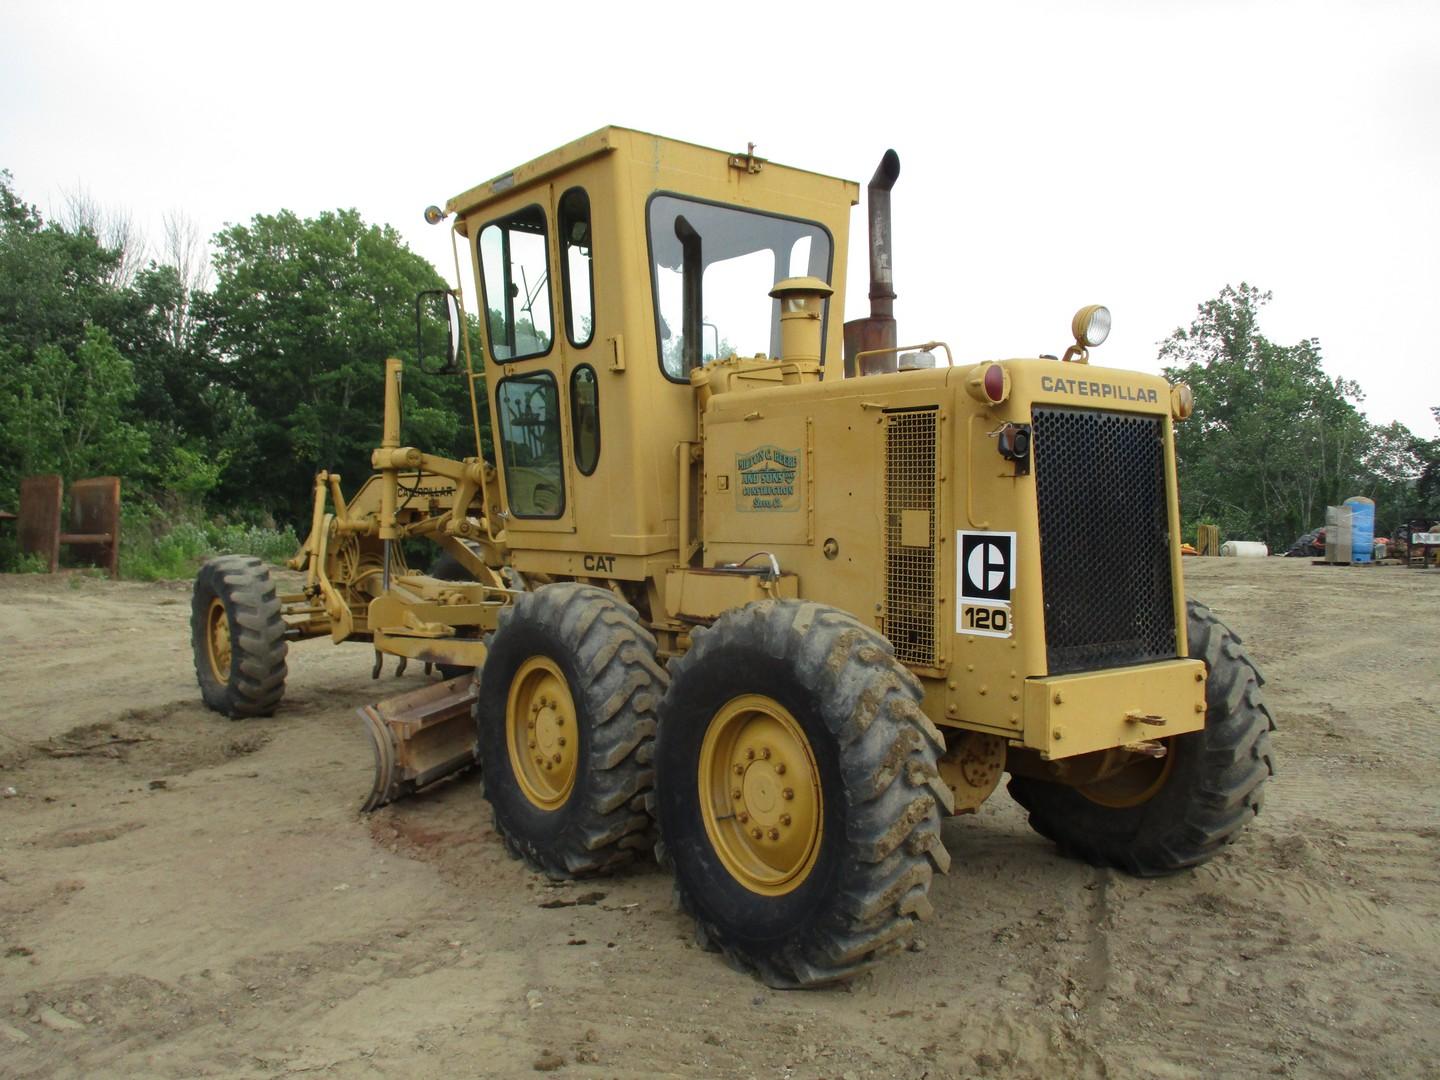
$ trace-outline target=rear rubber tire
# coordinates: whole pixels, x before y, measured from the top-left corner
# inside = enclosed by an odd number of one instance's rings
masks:
[[[192,594],[192,647],[197,678],[205,705],[232,718],[270,716],[282,700],[287,673],[285,628],[279,600],[267,566],[257,557],[230,555],[209,560],[199,569]],[[228,634],[229,662],[216,671],[209,637],[217,603],[223,608],[223,617]]]
[[[1189,656],[1207,663],[1205,728],[1167,740],[1169,754],[1175,756],[1162,787],[1144,802],[1122,807],[1100,805],[1073,787],[1018,776],[1011,779],[1008,791],[1029,814],[1029,825],[1065,851],[1097,866],[1112,866],[1139,876],[1161,876],[1207,862],[1235,838],[1262,809],[1265,782],[1275,773],[1269,735],[1275,725],[1259,690],[1265,681],[1242,646],[1241,639],[1201,604],[1188,601]]]
[[[514,604],[502,612],[481,672],[475,709],[483,786],[493,809],[495,826],[510,852],[552,878],[580,877],[604,872],[624,864],[653,844],[644,798],[652,785],[651,753],[659,706],[669,679],[656,660],[656,643],[631,607],[607,590],[573,583],[555,583],[517,597]],[[562,675],[575,709],[578,732],[574,784],[562,804],[546,810],[529,797],[517,777],[507,742],[507,709],[513,680],[535,658],[547,658]]]
[[[473,582],[474,577],[459,561],[456,557],[448,552],[441,552],[434,560],[427,571],[428,576],[444,581]]]
[[[947,870],[950,860],[940,840],[940,820],[953,804],[935,766],[944,741],[920,709],[921,685],[895,658],[887,640],[846,613],[807,601],[761,601],[723,614],[711,628],[693,630],[690,652],[671,664],[673,683],[664,703],[656,750],[656,789],[653,802],[662,840],[656,854],[674,869],[678,905],[695,919],[697,940],[774,988],[812,987],[846,979],[869,967],[881,954],[905,943],[932,909],[927,896],[934,872]],[[771,703],[800,726],[814,759],[811,785],[819,789],[821,827],[816,858],[775,893],[748,887],[733,855],[722,855],[711,836],[717,811],[701,809],[703,799],[723,802],[735,793],[712,789],[721,770],[706,772],[703,746],[712,723],[724,724],[738,702],[749,697]]]

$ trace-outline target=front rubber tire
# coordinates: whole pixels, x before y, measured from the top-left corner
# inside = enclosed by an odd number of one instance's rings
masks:
[[[1103,805],[1076,788],[1019,776],[1011,778],[1008,791],[1029,814],[1029,824],[1063,850],[1097,866],[1112,866],[1139,876],[1160,876],[1203,864],[1232,842],[1262,808],[1265,782],[1275,773],[1269,735],[1275,725],[1259,690],[1265,681],[1236,636],[1205,605],[1187,602],[1189,655],[1206,662],[1206,719],[1204,729],[1166,740],[1171,762],[1156,790],[1133,805]]]
[[[280,603],[267,566],[257,557],[230,555],[209,560],[199,569],[192,594],[192,647],[197,678],[205,705],[232,718],[272,716],[282,699],[287,675],[285,629]],[[223,636],[223,647],[216,642]]]
[[[723,614],[710,629],[694,629],[690,652],[671,664],[672,684],[663,706],[656,751],[655,809],[662,840],[657,852],[674,870],[678,903],[695,919],[697,939],[774,988],[818,986],[851,977],[911,938],[917,922],[931,914],[928,892],[934,872],[947,870],[950,860],[940,840],[940,818],[952,803],[935,765],[944,741],[920,709],[921,685],[895,658],[890,643],[846,613],[811,602],[761,601]],[[702,808],[707,797],[722,802],[733,793],[715,790],[704,769],[707,730],[733,715],[738,701],[798,723],[812,755],[822,820],[816,856],[806,869],[798,861],[792,879],[765,892],[711,839],[716,811]],[[735,783],[749,784],[748,769]]]
[[[497,830],[511,853],[552,878],[582,877],[608,871],[629,862],[652,844],[644,799],[652,784],[651,753],[658,707],[669,680],[655,659],[656,640],[640,623],[636,611],[607,590],[573,583],[556,583],[519,596],[500,616],[480,678],[475,711],[482,779]],[[538,800],[533,779],[528,786],[518,775],[507,737],[513,682],[532,678],[537,669],[559,675],[573,707],[577,741],[572,747],[573,782],[560,799]]]

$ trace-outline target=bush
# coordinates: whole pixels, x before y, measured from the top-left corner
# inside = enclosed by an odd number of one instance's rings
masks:
[[[16,523],[10,523],[9,527],[0,532],[0,573],[45,573],[49,568],[38,554],[20,554],[20,541],[16,534]]]
[[[22,554],[19,549],[19,543],[11,529],[10,535],[0,536],[0,572],[11,573],[45,573],[48,568],[45,562],[40,556],[32,554]]]
[[[179,510],[168,513],[139,499],[122,505],[120,567],[122,579],[145,581],[186,580],[193,577],[200,564],[211,556],[230,554],[251,555],[280,566],[298,551],[300,543],[292,528],[280,530],[262,525],[205,520],[197,510]],[[0,537],[0,573],[44,573],[47,566],[39,556],[22,554],[12,528]],[[62,561],[67,549],[61,548]]]
[[[255,556],[273,564],[280,565],[293,556],[301,544],[294,531],[288,526],[282,530],[253,525],[237,525],[212,526],[209,534],[214,554],[241,554]]]
[[[292,529],[277,530],[257,525],[204,521],[188,515],[178,521],[168,520],[151,510],[127,506],[123,513],[121,553],[121,577],[141,581],[190,579],[205,559],[218,555],[231,554],[253,555],[273,564],[281,564],[296,552],[300,543]]]

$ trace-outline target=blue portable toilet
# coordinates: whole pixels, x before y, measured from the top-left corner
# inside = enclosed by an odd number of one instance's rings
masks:
[[[1362,496],[1356,496],[1345,500],[1344,506],[1351,510],[1352,546],[1352,563],[1369,563],[1373,561],[1374,551],[1374,538],[1375,504],[1373,500]]]

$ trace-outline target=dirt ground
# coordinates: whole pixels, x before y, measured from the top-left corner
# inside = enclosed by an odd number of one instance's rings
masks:
[[[1002,790],[977,815],[949,820],[943,832],[955,865],[932,889],[936,913],[914,948],[842,990],[773,993],[695,947],[663,873],[652,865],[607,880],[554,887],[506,856],[471,778],[362,818],[355,810],[368,788],[372,755],[354,708],[422,677],[371,683],[368,647],[313,641],[291,647],[289,696],[273,720],[229,722],[200,707],[188,646],[189,587],[27,576],[0,578],[0,974],[0,1075],[18,1077],[162,1076],[509,1077],[547,1070],[574,1077],[704,1076],[778,1078],[1341,1076],[1440,1076],[1440,732],[1433,707],[1440,687],[1440,573],[1391,568],[1320,568],[1301,560],[1187,560],[1189,589],[1244,636],[1269,680],[1279,770],[1258,823],[1209,866],[1168,880],[1140,881],[1065,860],[1033,832]]]

